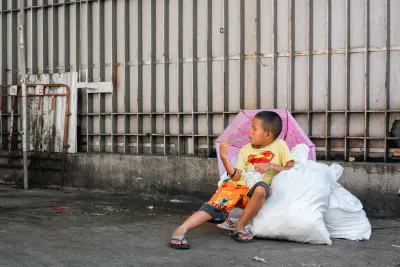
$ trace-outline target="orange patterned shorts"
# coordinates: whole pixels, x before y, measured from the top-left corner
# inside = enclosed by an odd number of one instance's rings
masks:
[[[263,182],[258,182],[250,189],[245,185],[239,185],[231,180],[227,180],[218,189],[211,199],[200,208],[200,210],[203,210],[212,216],[225,220],[228,216],[231,211],[234,207],[242,208],[246,207],[250,199],[253,194],[256,187],[261,186],[265,188],[267,192],[267,198],[270,193],[270,187],[267,183]]]

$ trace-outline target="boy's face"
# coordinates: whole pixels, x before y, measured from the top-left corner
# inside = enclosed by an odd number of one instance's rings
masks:
[[[252,127],[250,131],[249,130],[249,135],[250,141],[252,145],[262,145],[266,143],[272,135],[271,132],[267,131],[265,131],[262,125],[262,120],[258,118],[254,117],[252,120]]]

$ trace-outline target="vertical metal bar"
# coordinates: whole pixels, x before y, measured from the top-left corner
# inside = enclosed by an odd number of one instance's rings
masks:
[[[260,56],[261,50],[261,28],[260,30],[261,11],[260,13],[261,5],[260,0],[257,0],[256,5],[256,57],[256,105],[256,109],[260,109],[261,107],[261,60]]]
[[[38,67],[37,56],[38,52],[37,47],[38,46],[37,41],[37,9],[35,9],[31,8],[31,21],[29,31],[30,29],[31,35],[31,54],[29,55],[31,58],[31,64],[30,68],[31,70],[30,74],[37,74],[38,72]],[[37,5],[37,1],[36,0],[32,0],[32,6],[36,6]]]
[[[4,70],[7,69],[7,38],[0,38],[1,48],[1,55],[0,62],[1,66],[0,70],[3,70],[0,73],[0,80],[1,84],[7,84],[7,72]],[[7,16],[5,13],[1,13],[0,17],[1,19],[1,27],[0,32],[1,36],[7,36]],[[1,149],[5,149],[7,146],[7,134],[3,134],[3,130],[1,130]],[[5,97],[2,102],[0,109],[1,111],[7,113],[8,101],[8,97]],[[7,128],[7,117],[2,114],[0,118],[2,128]],[[2,4],[1,9],[2,11],[7,8],[5,0],[2,0],[1,3]],[[1,88],[2,94],[7,94],[8,88]]]
[[[125,0],[124,5],[124,64],[124,80],[125,78],[124,87],[124,135],[124,154],[130,153],[130,123],[130,115],[127,115],[127,113],[130,113],[130,68],[129,64],[130,58],[130,29],[129,12],[130,8],[129,4],[129,0]]]
[[[273,78],[272,91],[273,89],[273,107],[271,108],[276,109],[277,107],[277,0],[272,0],[272,5],[273,3],[272,10],[272,42],[273,56],[272,60]]]
[[[75,48],[76,52],[75,57],[75,71],[78,72],[78,78],[80,75],[79,76],[80,69],[80,62],[81,48],[80,41],[81,43],[81,38],[80,29],[81,31],[80,10],[81,4],[75,3],[75,34],[76,32],[75,41]]]
[[[86,115],[87,125],[87,152],[93,152],[93,136],[91,135],[93,132],[93,122],[91,117],[89,114],[93,113],[93,103],[92,98],[93,100],[93,95],[91,94],[87,94],[87,100],[86,109],[87,117]]]
[[[104,93],[100,93],[98,94],[99,98],[99,103],[100,107],[99,112],[100,110],[99,121],[99,152],[101,153],[105,152],[105,137],[106,133],[105,124],[105,95]]]
[[[178,121],[179,125],[178,138],[178,155],[183,154],[183,145],[184,137],[180,136],[183,134],[183,115],[181,114],[183,111],[183,0],[178,0]]]
[[[18,25],[18,14],[15,10],[17,2],[11,2],[11,6],[8,8],[13,9],[9,14],[10,17],[11,15],[11,24],[8,25],[10,29],[8,29],[11,33],[11,83],[14,84],[18,83],[18,49],[16,49],[18,46],[18,28],[14,25]]]
[[[228,123],[228,116],[225,112],[229,112],[229,5],[228,0],[224,0],[224,14],[223,12],[224,20],[224,26],[223,30],[224,38],[224,94],[223,103],[224,109],[223,107],[224,112],[223,117],[224,125],[224,129],[227,127]]]
[[[138,131],[137,140],[137,154],[143,154],[143,138],[141,134],[143,134],[143,115],[141,114],[143,111],[143,39],[142,30],[143,20],[142,13],[143,9],[142,4],[142,0],[138,0],[137,18],[138,18],[138,56],[138,81],[137,104],[137,127]]]
[[[10,14],[11,18],[11,23],[7,26],[11,27],[8,29],[11,33],[11,83],[14,84],[18,83],[18,48],[17,50],[18,44],[18,28],[15,26],[18,25],[18,14],[16,10],[18,1],[12,1],[10,7],[13,11],[12,10]],[[13,133],[11,136],[10,140],[12,147],[17,148],[18,146],[18,136]],[[18,120],[13,120],[12,127],[14,129],[18,132],[19,131],[18,126]],[[14,108],[14,112],[20,113],[17,103]]]
[[[245,12],[244,8],[245,8],[244,0],[240,0],[240,59],[239,57],[240,65],[240,74],[239,72],[240,78],[240,109],[244,109],[245,107],[245,72],[244,63],[245,43]]]
[[[207,7],[207,130],[208,128],[207,137],[207,156],[210,156],[213,150],[213,144],[211,135],[213,134],[213,116],[211,113],[213,110],[213,106],[212,102],[213,98],[213,87],[212,80],[213,82],[212,67],[212,0],[208,0]]]
[[[14,126],[14,122],[15,104],[15,96],[11,96],[11,107],[10,120],[9,137],[10,135],[9,140],[10,140],[8,145],[9,151],[9,164],[11,160],[11,154],[13,146],[12,140],[13,138]]]
[[[93,56],[92,52],[93,44],[93,39],[92,16],[92,2],[86,2],[86,18],[87,34],[86,38],[87,42],[87,48],[85,52],[86,56],[87,63],[86,68],[86,81],[92,81],[93,77],[93,71],[92,67],[93,63]],[[87,117],[86,115],[87,123],[87,152],[93,152],[93,116],[91,115],[93,112],[93,94],[87,94]]]
[[[29,44],[28,39],[28,33],[27,35],[28,29],[28,22],[29,18],[27,14],[27,12],[25,12],[25,9],[27,5],[27,0],[25,0],[24,3],[24,24],[22,24],[24,28],[24,35],[25,53],[25,75],[29,74],[28,71],[28,55],[29,53],[28,48]]]
[[[289,81],[288,100],[288,104],[287,104],[289,112],[290,111],[292,111],[294,106],[294,97],[293,99],[294,91],[294,66],[295,62],[294,62],[295,40],[294,32],[295,30],[295,2],[294,0],[290,0],[289,15],[289,51],[290,49],[289,58],[289,74],[290,72]]]
[[[327,20],[326,25],[327,29],[326,33],[327,43],[327,71],[326,104],[325,106],[326,108],[325,133],[325,160],[329,160],[330,152],[329,154],[330,148],[330,141],[328,137],[330,134],[330,114],[329,112],[330,108],[330,104],[331,82],[331,0],[326,0],[327,6]]]
[[[368,114],[369,98],[369,50],[368,52],[369,44],[369,0],[365,0],[364,6],[365,18],[365,32],[364,30],[365,38],[365,55],[364,53],[365,58],[364,81],[364,86],[365,84],[364,91],[364,161],[367,161],[369,152],[368,150],[369,143],[367,137],[368,139],[369,131],[369,124],[368,122],[369,118]]]
[[[48,41],[50,41],[52,45],[52,53],[53,51],[51,62],[51,72],[54,73],[58,73],[58,65],[59,61],[58,56],[58,37],[59,39],[58,32],[58,6],[54,5],[51,7],[52,17],[52,39]]]
[[[118,0],[112,0],[111,3],[111,38],[112,42],[111,55],[111,75],[113,83],[112,104],[112,110],[111,121],[112,125],[111,140],[111,152],[116,154],[117,150],[117,135],[115,135],[117,132],[117,104],[117,89],[116,85],[118,77],[117,76],[117,20],[116,15],[117,17],[116,2]]]
[[[156,112],[156,40],[157,42],[156,33],[156,4],[157,4],[155,0],[151,0],[150,3],[151,7],[150,8],[151,15],[150,13],[151,40],[151,45],[150,43],[151,48],[150,63],[151,71],[150,69],[151,81],[151,109],[150,118],[151,124],[150,147],[150,154],[156,154],[156,145],[155,147],[156,140],[156,136],[152,135],[156,133],[156,115],[153,114]]]
[[[106,54],[105,47],[105,20],[104,5],[104,1],[100,1],[98,2],[99,6],[99,13],[98,17],[99,29],[99,74],[100,80],[101,82],[105,81],[105,52]]]
[[[70,72],[70,27],[69,23],[70,19],[70,5],[68,5],[64,2],[63,8],[64,16],[64,51],[63,55],[64,59],[64,72]]]
[[[163,52],[164,58],[164,155],[169,154],[169,142],[170,138],[166,135],[170,135],[169,127],[169,120],[170,116],[165,114],[169,112],[169,0],[164,0],[164,54]]]
[[[21,79],[22,85],[22,96],[21,100],[22,104],[22,145],[23,157],[24,189],[27,190],[28,188],[28,163],[27,156],[28,146],[28,142],[27,135],[28,137],[27,118],[27,105],[26,96],[27,92],[26,83],[26,61],[25,63],[26,56],[24,27],[25,23],[25,0],[20,0],[20,9],[19,13],[20,17],[20,23],[19,28],[20,32],[20,36],[19,40],[20,44],[20,68],[22,80]],[[17,49],[14,46],[13,49]]]
[[[192,85],[192,140],[193,154],[198,156],[198,114],[194,112],[198,112],[198,74],[197,51],[197,0],[193,0],[193,16],[192,14],[193,20],[192,40],[193,52],[192,59],[193,63],[192,70],[192,78],[193,76]]]
[[[104,1],[98,1],[99,9],[98,19],[99,27],[99,54],[98,56],[99,60],[98,65],[99,63],[99,81],[104,83],[105,79],[105,28]],[[105,93],[98,93],[99,99],[100,109],[99,122],[100,126],[99,145],[99,152],[105,152],[105,148],[106,144],[105,143],[106,136],[105,121],[106,120],[105,115]]]
[[[43,0],[42,11],[42,22],[43,24],[41,25],[43,30],[42,43],[43,51],[42,49],[43,64],[42,68],[42,73],[47,73],[49,70],[49,65],[48,48],[48,44],[49,40],[48,35],[48,23],[49,25],[48,16],[48,8],[44,7],[45,4],[46,6],[48,2],[47,0]]]
[[[73,26],[75,30],[75,36],[71,37],[74,41],[75,51],[74,59],[70,58],[74,63],[74,70],[72,67],[71,71],[75,70],[78,74],[78,81],[80,81],[81,68],[80,65],[81,59],[80,61],[81,51],[81,43],[82,37],[80,32],[81,28],[81,19],[80,12],[81,4],[75,2],[74,5],[75,9],[74,11],[75,15],[74,22]],[[77,111],[81,113],[84,108],[83,99],[87,93],[83,90],[78,91]],[[82,140],[85,134],[80,126],[78,134],[80,138],[77,140]],[[83,151],[82,141],[78,142],[78,150]],[[86,135],[86,148],[88,145],[88,140]],[[79,117],[79,120],[83,120],[85,117]]]
[[[350,48],[350,0],[346,0],[346,27],[345,31],[346,36],[345,59],[345,65],[346,63],[345,70],[345,107],[344,105],[345,113],[345,127],[344,150],[344,160],[347,161],[349,157],[348,137],[349,133],[349,116],[348,111],[349,107],[350,77],[350,56],[349,52]]]
[[[390,87],[390,0],[386,0],[385,2],[386,10],[385,8],[386,16],[386,30],[385,53],[385,83],[384,106],[384,127],[385,131],[384,142],[384,161],[387,162],[388,155],[387,138],[389,133],[388,124],[388,114],[387,110],[390,109],[388,102]]]
[[[308,11],[309,15],[308,26],[308,38],[309,42],[308,53],[308,85],[307,92],[308,96],[307,103],[307,111],[308,131],[308,135],[312,135],[312,115],[311,111],[313,110],[313,59],[313,0],[309,0],[308,3]]]

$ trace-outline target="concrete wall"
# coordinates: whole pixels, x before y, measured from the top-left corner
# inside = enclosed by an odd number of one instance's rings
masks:
[[[361,200],[367,213],[371,216],[376,217],[384,217],[388,216],[393,217],[400,217],[400,197],[396,195],[400,187],[400,164],[353,163],[344,163],[340,164],[344,167],[344,173],[339,182],[347,189]]]
[[[211,196],[215,191],[218,178],[217,160],[213,158],[150,156],[137,156],[113,154],[75,154],[68,156],[68,178],[67,185],[78,187],[109,189],[139,193],[182,195],[194,195],[206,198]],[[400,164],[348,163],[339,163],[345,168],[344,173],[339,182],[362,201],[369,216],[378,217],[400,217],[400,199],[397,195],[400,184]]]
[[[216,188],[218,177],[217,159],[213,158],[180,157],[158,156],[138,156],[115,154],[90,154],[81,153],[68,155],[67,177],[66,185],[76,187],[95,188],[99,189],[123,191],[137,193],[164,194],[177,194],[194,195],[202,197],[209,197]]]
[[[24,15],[25,23],[26,72],[33,81],[51,79],[77,73],[80,81],[78,102],[70,101],[79,108],[78,129],[71,125],[78,138],[77,149],[82,152],[182,155],[212,155],[214,141],[241,109],[289,109],[314,143],[322,159],[345,160],[354,157],[361,161],[386,157],[387,150],[400,147],[387,141],[396,136],[389,132],[393,123],[400,119],[400,26],[400,1],[378,0],[369,1],[361,0],[246,0],[162,0],[42,1],[2,0],[0,4],[0,71],[0,84],[17,84],[21,79],[22,70],[19,44],[18,19]],[[10,125],[11,100],[3,98],[2,105],[3,134],[0,134],[3,144],[7,143],[6,125]],[[22,15],[19,10],[21,2],[26,8]],[[69,149],[73,150],[75,143],[69,141]]]
[[[217,160],[212,158],[161,156],[143,156],[112,154],[93,154],[80,153],[67,155],[66,178],[66,186],[117,191],[133,194],[168,195],[179,195],[194,196],[206,199],[210,197],[215,191],[218,180]],[[400,164],[350,163],[339,163],[345,168],[344,173],[339,182],[362,201],[369,217],[400,217],[400,197],[397,196],[397,192],[400,187]],[[35,184],[46,185],[60,185],[60,174],[55,172],[46,172],[36,171],[31,173],[30,177]],[[12,183],[22,178],[22,172],[4,168],[0,174],[0,182]],[[47,167],[54,165],[47,162]]]

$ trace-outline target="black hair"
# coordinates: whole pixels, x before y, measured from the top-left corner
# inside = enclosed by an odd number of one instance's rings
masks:
[[[262,126],[265,131],[270,131],[273,135],[275,139],[278,137],[282,130],[282,121],[280,117],[277,113],[269,111],[261,111],[254,116],[262,121]]]

